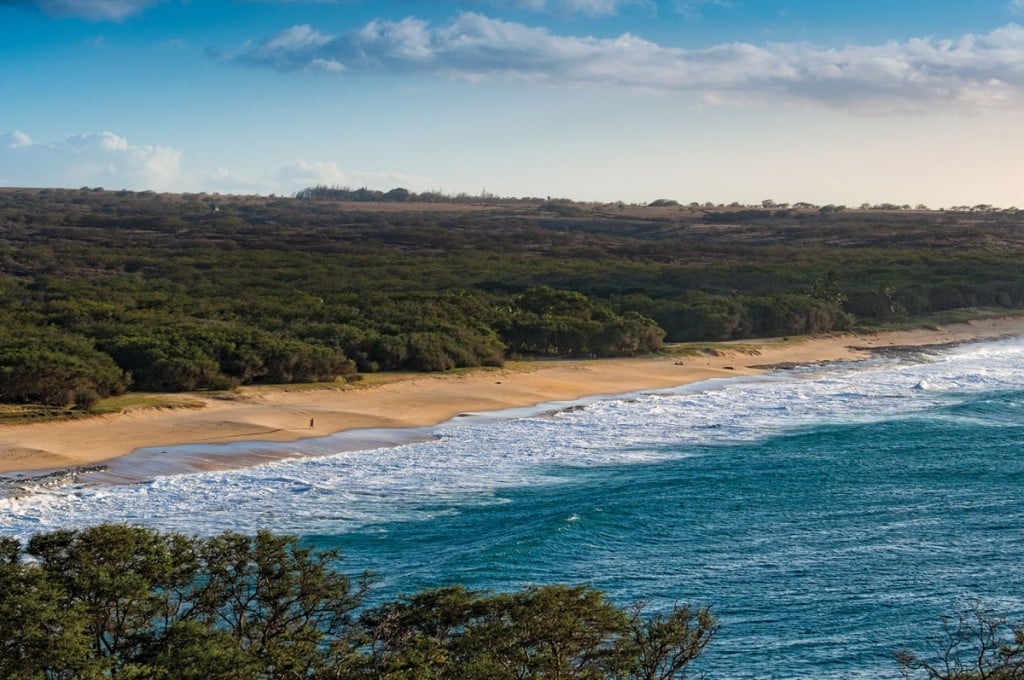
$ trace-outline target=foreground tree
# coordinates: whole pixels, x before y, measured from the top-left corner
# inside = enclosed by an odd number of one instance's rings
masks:
[[[991,612],[980,605],[975,604],[944,620],[941,632],[929,641],[928,655],[920,656],[905,649],[896,654],[904,678],[922,677],[931,680],[1015,680],[1024,678],[1024,626],[1019,622],[1012,622]]]
[[[21,563],[19,544],[13,539],[0,537],[0,678],[8,679],[21,678],[84,678],[99,677],[100,664],[90,650],[85,617],[81,608],[69,604],[64,590],[52,583],[40,569]]]
[[[361,603],[370,582],[370,574],[364,574],[355,582],[334,570],[342,558],[337,551],[317,551],[301,546],[295,537],[281,537],[262,530],[254,537],[233,533],[225,533],[200,543],[202,577],[186,620],[201,624],[201,629],[225,631],[256,672],[256,677],[307,678],[311,671],[322,671],[337,662],[336,652],[345,647],[336,643],[359,636],[353,626],[353,613]]]
[[[468,591],[458,586],[423,592],[376,608],[362,618],[370,633],[368,677],[392,679],[413,678],[484,680],[542,678],[666,680],[685,677],[688,665],[700,656],[719,628],[707,609],[678,608],[667,614],[645,618],[639,605],[629,613],[611,604],[600,592],[587,587],[556,585],[529,588],[515,593],[501,594]]]
[[[609,602],[601,592],[585,586],[543,585],[509,593],[474,592],[458,586],[424,591],[367,609],[364,600],[371,578],[366,572],[354,580],[336,570],[340,557],[337,551],[318,551],[301,545],[296,538],[261,532],[252,537],[230,532],[206,539],[122,525],[102,525],[88,529],[36,535],[24,549],[13,539],[0,539],[0,679],[34,680],[107,678],[161,680],[372,680],[485,680],[547,678],[662,680],[685,678],[688,665],[699,657],[718,629],[708,610],[683,607],[655,617],[644,616],[640,606],[626,611]]]

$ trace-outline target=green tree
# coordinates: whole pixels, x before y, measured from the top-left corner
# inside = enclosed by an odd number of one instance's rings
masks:
[[[918,677],[933,680],[1018,680],[1024,677],[1024,623],[1013,622],[992,612],[979,604],[974,604],[942,620],[942,630],[928,642],[929,652],[924,655],[918,655],[906,649],[900,650],[896,656],[902,675],[906,678]]]
[[[317,551],[299,544],[296,538],[262,532],[252,537],[229,532],[205,539],[122,525],[102,525],[78,531],[62,530],[32,537],[24,551],[14,539],[0,539],[0,679],[94,680],[101,678],[164,680],[370,680],[475,680],[575,678],[597,680],[665,680],[683,678],[718,629],[708,610],[682,608],[648,618],[639,606],[627,611],[609,602],[602,593],[587,586],[544,585],[508,593],[478,592],[455,586],[424,591],[361,610],[371,576],[364,574],[354,581],[337,571],[338,551]]]
[[[837,279],[834,271],[830,270],[815,278],[811,288],[810,294],[813,298],[824,301],[840,309],[847,299],[847,297]]]
[[[720,628],[709,609],[685,605],[675,607],[669,612],[645,618],[641,607],[635,607],[630,619],[630,654],[633,660],[630,677],[636,680],[673,680],[684,678],[688,666],[702,655]]]
[[[47,534],[37,534],[30,539],[26,552],[39,561],[42,576],[60,587],[65,597],[64,608],[81,612],[92,653],[113,677],[128,677],[141,672],[145,665],[143,650],[154,645],[153,638],[162,635],[186,608],[198,565],[192,540],[177,534],[163,534],[151,529],[107,524],[79,531],[62,530]]]
[[[300,545],[295,537],[277,536],[262,530],[254,538],[234,533],[225,533],[205,541],[199,548],[203,577],[186,620],[199,621],[206,629],[225,630],[256,667],[261,677],[280,678],[307,678],[311,672],[323,669],[338,661],[332,656],[345,647],[330,644],[352,633],[353,613],[362,600],[371,579],[367,573],[356,583],[334,569],[340,558],[338,551],[317,551]]]
[[[129,377],[106,355],[96,349],[91,340],[78,335],[60,333],[52,329],[40,329],[18,326],[0,326],[0,401],[13,402],[36,402],[54,406],[65,406],[77,400],[75,396],[91,390],[102,396],[123,393],[127,387]]]
[[[362,617],[369,631],[369,676],[385,679],[485,680],[551,678],[666,680],[685,677],[688,665],[698,657],[718,630],[713,618],[705,609],[678,608],[669,614],[646,618],[638,605],[630,613],[611,604],[601,592],[585,586],[538,586],[503,594],[470,591],[458,586],[425,591],[375,608]]]
[[[15,539],[0,537],[0,678],[7,680],[29,680],[49,678],[62,680],[100,678],[100,663],[90,652],[86,618],[81,606],[68,604],[64,590],[41,570],[21,561],[20,546]]]

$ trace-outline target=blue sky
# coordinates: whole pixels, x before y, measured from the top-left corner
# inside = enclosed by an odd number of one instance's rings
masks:
[[[712,202],[923,203],[934,207],[967,204],[1024,205],[1024,0],[861,0],[857,2],[808,0],[423,0],[0,0],[0,186],[54,186],[286,194],[313,184],[561,197],[583,200],[645,202],[658,198]]]

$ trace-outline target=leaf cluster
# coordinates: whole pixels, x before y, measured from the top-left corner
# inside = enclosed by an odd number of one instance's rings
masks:
[[[996,614],[979,603],[975,603],[960,610],[954,616],[943,618],[941,632],[930,639],[928,652],[920,655],[904,648],[896,654],[903,677],[908,679],[918,677],[933,680],[1018,680],[1024,677],[1024,625]]]
[[[13,539],[0,539],[0,678],[26,680],[47,678],[288,679],[490,679],[566,678],[666,680],[685,677],[689,665],[702,654],[718,629],[708,610],[682,606],[663,614],[645,617],[640,606],[625,610],[610,603],[600,592],[584,586],[545,586],[498,594],[454,586],[421,592],[370,607],[364,602],[372,577],[365,573],[354,580],[338,572],[339,553],[305,548],[296,539],[261,532],[254,537],[228,533],[204,539],[109,523],[79,531],[61,531],[33,536],[24,549]]]

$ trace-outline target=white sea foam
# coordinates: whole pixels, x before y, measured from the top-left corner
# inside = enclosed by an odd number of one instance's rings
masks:
[[[335,533],[388,521],[422,519],[454,511],[459,505],[496,502],[494,494],[503,488],[557,483],[575,467],[635,464],[709,452],[708,445],[754,441],[812,425],[910,417],[980,392],[1015,390],[1024,385],[1024,339],[960,346],[931,355],[808,368],[753,378],[713,382],[661,392],[592,401],[585,406],[517,417],[462,418],[435,428],[433,440],[363,451],[348,451],[324,457],[287,459],[240,470],[166,476],[127,486],[73,486],[0,502],[0,533],[20,536],[61,527],[77,527],[105,521],[140,523],[166,529],[205,534],[227,529],[251,532],[258,528],[302,534]],[[331,445],[329,438],[316,441],[319,450]]]

